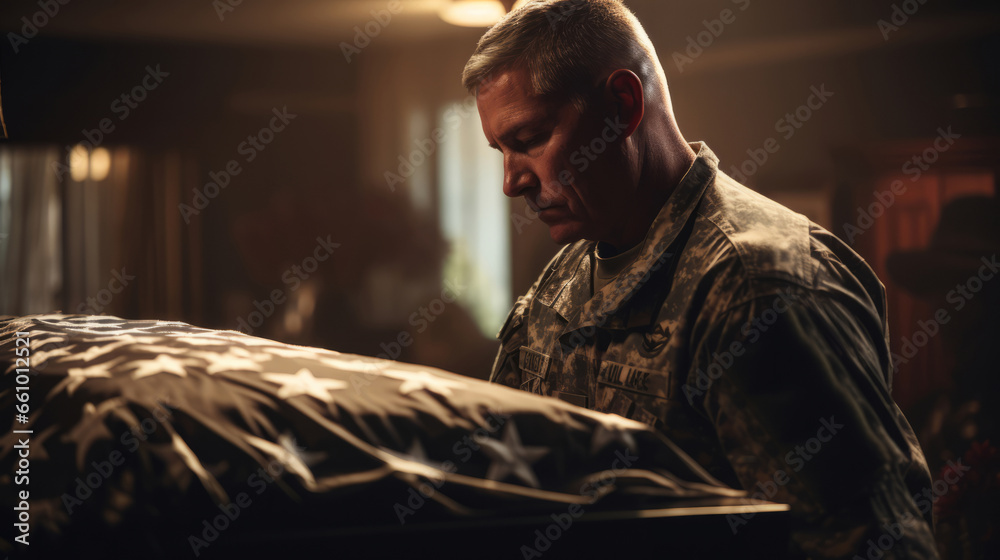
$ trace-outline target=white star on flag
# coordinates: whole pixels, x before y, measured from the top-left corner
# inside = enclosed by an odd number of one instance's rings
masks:
[[[592,454],[610,442],[618,441],[623,443],[630,448],[634,448],[634,440],[633,433],[647,430],[649,426],[635,420],[629,419],[617,414],[596,412],[588,409],[581,409],[576,412],[582,415],[587,416],[596,421],[591,449]]]
[[[222,372],[239,371],[261,372],[263,369],[259,362],[249,358],[237,356],[229,354],[214,354],[206,352],[198,352],[207,360],[208,364],[206,368],[206,372],[211,375]]]
[[[179,360],[168,355],[160,354],[155,359],[149,360],[138,360],[129,364],[129,369],[136,368],[132,373],[132,379],[138,379],[162,373],[167,373],[183,377],[187,376],[186,365],[195,365],[198,363],[191,360]]]
[[[103,439],[113,440],[115,438],[103,421],[110,410],[123,405],[125,399],[113,398],[95,406],[91,401],[84,404],[80,418],[69,432],[62,436],[62,441],[75,441],[77,446],[76,455],[76,465],[81,471],[84,467],[84,460],[87,452],[94,442]]]
[[[492,461],[487,472],[487,478],[492,480],[501,481],[512,474],[517,478],[534,488],[538,488],[541,484],[530,466],[549,453],[549,448],[536,446],[526,447],[522,445],[519,435],[511,418],[505,427],[502,441],[488,438],[483,438],[475,440]]]
[[[386,464],[398,472],[418,475],[435,482],[445,480],[446,473],[443,464],[436,464],[428,459],[419,440],[415,440],[407,454],[383,447],[379,449]]]
[[[63,345],[54,348],[50,350],[46,350],[42,351],[36,350],[33,357],[33,362],[40,363],[44,361],[65,356],[73,356],[73,349],[68,347],[71,345],[63,343]],[[46,345],[48,341],[43,341],[40,345]]]
[[[303,463],[310,467],[323,461],[326,454],[319,452],[310,452],[298,445],[296,438],[289,433],[284,433],[278,436],[278,442],[283,448],[296,457]]]
[[[362,373],[368,373],[377,374],[379,366],[376,363],[357,359],[346,359],[335,356],[322,356],[318,356],[318,361],[323,364],[332,368],[342,371],[348,371]]]
[[[110,353],[119,348],[127,346],[135,342],[134,338],[130,335],[122,335],[122,337],[109,342],[101,339],[97,339],[93,340],[93,346],[84,351],[70,354],[66,357],[59,359],[60,362],[80,360],[86,362],[94,361],[98,358]]]
[[[289,374],[273,374],[269,373],[261,375],[264,379],[282,386],[278,392],[278,397],[285,398],[301,395],[309,395],[324,402],[330,402],[329,391],[343,389],[348,387],[348,383],[340,380],[321,378],[316,378],[309,369],[303,368],[293,375]]]
[[[245,437],[248,443],[267,455],[278,461],[287,471],[300,477],[304,485],[310,489],[317,489],[316,481],[310,468],[298,454],[288,449],[287,446],[278,444],[246,433]]]
[[[65,378],[51,390],[50,395],[58,393],[62,389],[66,389],[67,394],[71,396],[79,386],[90,379],[99,378],[110,378],[111,376],[109,372],[112,366],[125,359],[124,357],[119,357],[109,362],[90,366],[85,368],[69,368]]]
[[[202,345],[206,350],[194,350],[185,353],[187,355],[205,360],[207,364],[206,371],[209,375],[227,371],[248,371],[259,372],[263,371],[262,363],[270,361],[274,358],[265,352],[251,352],[245,348],[228,345]]]
[[[427,455],[419,439],[415,438],[406,452],[401,452],[391,449],[382,447],[381,450],[405,461],[415,462],[439,471],[444,471],[445,467],[444,463],[432,461]],[[436,476],[433,480],[439,480],[442,476]]]
[[[387,368],[379,373],[384,376],[403,381],[399,389],[402,394],[407,395],[416,391],[425,390],[446,397],[452,396],[451,388],[465,388],[464,383],[441,376],[435,375],[424,371],[414,372],[392,368]]]
[[[626,449],[636,449],[637,447],[635,439],[632,433],[637,427],[616,422],[609,423],[599,423],[594,430],[591,447],[591,454],[595,454],[610,444],[620,443]]]

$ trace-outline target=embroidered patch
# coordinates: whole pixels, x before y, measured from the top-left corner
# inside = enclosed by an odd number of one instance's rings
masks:
[[[652,332],[646,333],[643,337],[639,351],[642,356],[648,358],[653,358],[665,348],[671,337],[671,331],[662,324],[658,324]]]
[[[525,347],[521,347],[519,355],[519,367],[523,371],[544,379],[547,374],[550,362],[550,357]]]

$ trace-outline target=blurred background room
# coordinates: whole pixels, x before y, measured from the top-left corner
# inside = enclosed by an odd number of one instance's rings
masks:
[[[210,328],[238,329],[282,341],[431,365],[484,379],[495,354],[494,337],[515,297],[525,292],[558,248],[520,200],[506,200],[501,191],[502,163],[483,138],[474,99],[460,85],[461,70],[485,27],[513,3],[477,2],[482,21],[460,21],[466,0],[207,0],[135,1],[4,0],[0,6],[0,83],[7,138],[0,146],[0,314],[19,315],[54,311],[179,320]],[[948,285],[912,290],[920,266],[889,271],[889,255],[930,248],[943,208],[956,198],[996,196],[1000,157],[1000,10],[994,0],[853,0],[827,3],[786,0],[625,0],[646,26],[666,70],[680,127],[689,140],[707,140],[727,173],[828,228],[862,253],[886,285],[891,344],[898,357],[892,386],[897,403],[923,427],[942,415],[940,397],[952,389],[962,352],[946,340],[959,332],[955,321],[928,328],[939,309],[953,310]],[[996,302],[996,286],[986,286],[969,307]],[[997,245],[972,227],[965,238],[979,238],[985,258]],[[980,362],[996,376],[998,360],[988,356]]]

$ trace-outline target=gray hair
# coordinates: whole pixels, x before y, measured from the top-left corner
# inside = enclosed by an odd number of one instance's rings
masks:
[[[581,109],[586,106],[587,98],[607,75],[620,68],[633,70],[644,83],[646,97],[668,103],[665,74],[651,42],[637,18],[618,0],[532,0],[510,13],[482,36],[463,73],[463,85],[471,92],[477,92],[481,84],[499,72],[515,68],[526,68],[536,94],[544,96],[562,96],[572,101]]]

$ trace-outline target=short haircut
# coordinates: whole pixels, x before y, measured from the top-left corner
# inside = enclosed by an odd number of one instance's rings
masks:
[[[564,97],[574,102],[582,111],[595,87],[613,71],[622,68],[635,72],[644,83],[646,98],[658,98],[668,104],[665,75],[651,42],[637,18],[618,0],[532,0],[513,11],[488,31],[480,40],[463,73],[463,84],[471,92],[476,92],[481,84],[499,72],[517,68],[526,68],[536,94],[544,96]]]

